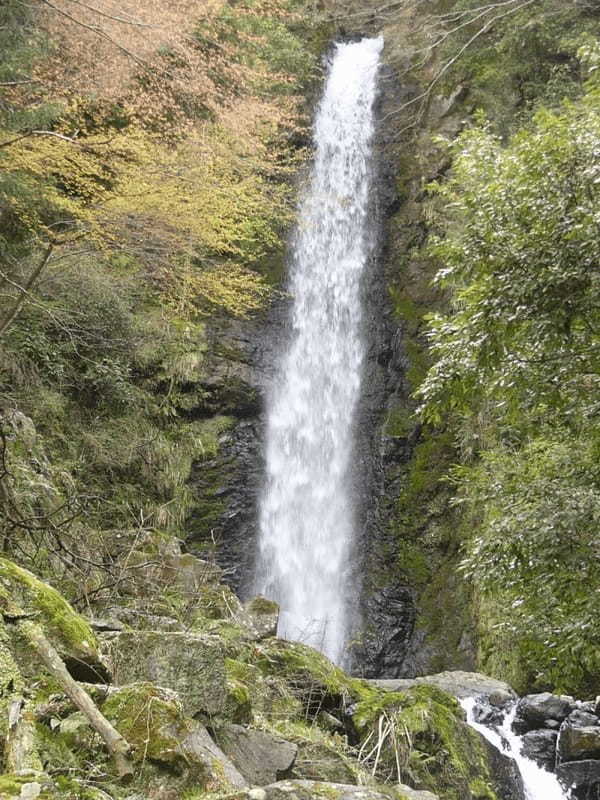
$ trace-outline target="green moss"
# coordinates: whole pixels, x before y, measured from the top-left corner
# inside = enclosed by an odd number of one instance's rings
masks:
[[[252,719],[259,718],[268,722],[273,722],[279,720],[294,720],[303,718],[303,707],[301,703],[285,680],[275,675],[265,675],[264,671],[254,664],[231,658],[226,658],[225,664],[228,686],[234,686],[240,699],[248,697],[251,707]],[[234,711],[240,707],[234,702],[233,707]],[[245,657],[251,657],[251,653],[247,651]],[[228,703],[227,708],[232,708]]]
[[[53,800],[57,797],[52,789],[49,780],[44,774],[23,776],[12,774],[0,775],[0,797],[4,800],[16,799],[20,797],[22,788],[28,784],[36,782],[42,784],[42,791],[38,796],[38,800]]]
[[[417,788],[427,789],[449,800],[473,800],[477,798],[496,799],[485,748],[478,734],[464,723],[461,709],[456,699],[434,686],[417,686],[405,692],[381,694],[360,702],[353,718],[363,740],[372,732],[377,733],[381,716],[385,718],[385,723],[393,726],[394,736],[388,736],[383,745],[377,770],[381,779],[393,775],[405,778]],[[397,775],[399,764],[402,775]]]
[[[13,609],[16,614],[20,610],[41,615],[39,620],[46,632],[53,640],[58,649],[71,655],[79,654],[84,658],[97,655],[98,649],[97,638],[88,624],[55,589],[40,580],[30,572],[22,568],[5,558],[0,557],[0,603],[8,610]]]
[[[250,601],[246,607],[248,612],[251,614],[264,615],[275,614],[279,612],[279,607],[277,603],[261,596],[257,596]]]
[[[189,730],[189,725],[184,718],[181,704],[173,693],[146,682],[140,682],[120,689],[111,694],[102,707],[102,711],[134,749],[135,760],[142,761],[148,759],[175,764],[182,759],[180,740]]]
[[[415,429],[416,421],[412,411],[405,405],[398,405],[388,409],[383,429],[384,435],[396,438],[406,438]]]

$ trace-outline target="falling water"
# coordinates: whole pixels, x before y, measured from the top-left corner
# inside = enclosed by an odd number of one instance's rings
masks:
[[[314,126],[315,158],[310,180],[299,209],[299,221],[293,245],[290,293],[293,297],[292,334],[278,368],[278,378],[269,399],[266,444],[266,482],[260,506],[260,530],[256,588],[281,605],[280,636],[312,644],[340,664],[348,634],[349,576],[353,542],[352,490],[350,477],[353,437],[353,418],[360,390],[363,353],[361,330],[361,279],[370,251],[369,201],[372,189],[371,146],[374,127],[373,108],[382,40],[378,38],[337,45]]]
[[[512,731],[512,723],[515,717],[516,705],[506,714],[501,727],[497,730],[476,722],[474,712],[476,703],[474,698],[461,699],[461,704],[466,712],[469,725],[478,731],[500,751],[514,760],[522,779],[526,800],[569,800],[571,792],[562,788],[555,775],[539,766],[532,760],[522,755],[521,750],[522,745],[521,738]]]

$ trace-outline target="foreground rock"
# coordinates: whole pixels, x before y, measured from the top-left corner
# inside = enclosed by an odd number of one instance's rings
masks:
[[[435,686],[459,699],[471,697],[486,697],[494,705],[502,705],[511,700],[517,700],[517,695],[507,683],[489,677],[479,673],[459,671],[447,671],[436,674],[407,679],[397,679],[369,680],[370,684],[386,691],[397,692],[423,684]]]
[[[579,799],[590,800],[600,796],[600,761],[594,760],[583,760],[559,764],[557,768],[557,777],[564,787],[572,790],[572,796]]]
[[[236,800],[282,800],[439,800],[439,796],[427,791],[419,791],[403,785],[374,788],[334,783],[303,780],[291,780],[277,782],[259,789],[255,789],[236,795]]]
[[[100,654],[98,639],[89,625],[56,590],[25,569],[4,558],[0,558],[0,611],[9,624],[16,614],[29,616],[41,624],[48,639],[58,652],[75,678],[92,682],[104,682],[108,676],[108,669]],[[28,675],[34,673],[38,667],[27,644],[14,637],[13,644],[17,650],[20,670]]]
[[[595,726],[577,727],[569,725],[565,725],[561,727],[560,734],[558,738],[558,753],[562,761],[579,761],[589,759],[600,759],[600,726]]]
[[[536,694],[528,695],[520,699],[517,708],[517,717],[524,722],[524,726],[529,730],[541,727],[545,724],[546,720],[561,722],[575,709],[575,700],[571,697],[554,695],[547,692]]]
[[[260,786],[274,782],[286,776],[294,764],[298,750],[297,746],[283,739],[262,731],[245,728],[239,725],[232,724],[221,727],[216,734],[216,740],[220,747],[250,784]]]
[[[199,714],[214,716],[222,712],[225,708],[227,693],[223,646],[219,637],[181,632],[125,631],[105,635],[106,657],[112,671],[116,685],[124,685],[140,681],[152,681],[158,685],[176,691],[182,700],[186,714],[193,716]]]

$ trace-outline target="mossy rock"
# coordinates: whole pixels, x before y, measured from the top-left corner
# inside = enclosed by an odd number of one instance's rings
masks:
[[[0,557],[0,609],[9,617],[25,614],[34,616],[76,679],[95,681],[107,679],[107,669],[100,657],[98,640],[89,625],[56,590],[10,560]],[[15,634],[11,638],[11,646],[19,666],[29,674],[39,669],[37,662],[32,663],[29,646]]]
[[[267,640],[255,649],[253,660],[264,675],[279,677],[285,682],[292,694],[300,700],[307,715],[313,718],[322,710],[343,712],[346,706],[354,702],[366,699],[377,693],[365,682],[348,676],[339,668],[332,664],[327,657],[310,647],[300,643],[275,639]]]
[[[420,792],[401,785],[395,786],[359,786],[320,781],[300,780],[283,780],[263,787],[261,797],[265,800],[440,800],[437,796],[428,792]],[[255,800],[256,791],[241,793],[235,796],[235,800]]]
[[[182,759],[181,740],[191,731],[191,726],[186,722],[181,703],[176,693],[156,686],[148,682],[139,682],[112,692],[102,706],[102,712],[115,726],[132,747],[135,760],[142,761],[148,759],[165,763],[176,764]]]
[[[353,764],[350,758],[343,754],[343,745],[336,747],[334,743],[326,740],[312,741],[310,739],[300,740],[290,737],[298,745],[298,752],[291,777],[297,778],[346,784],[358,784],[358,771],[356,763]]]
[[[226,716],[233,721],[237,721],[233,715],[239,707],[240,702],[245,703],[247,697],[250,704],[252,721],[257,717],[269,721],[302,719],[304,714],[302,704],[282,677],[266,675],[257,665],[239,660],[229,658],[224,661],[227,675],[228,687],[234,687],[238,698],[232,697],[231,688],[228,697],[227,707],[229,711]]]
[[[52,779],[44,773],[33,773],[26,775],[6,774],[0,775],[0,800],[20,800],[24,798],[35,798],[35,800],[112,800],[110,795],[99,789],[87,786],[76,780],[62,776]]]
[[[384,728],[390,725],[390,731],[382,746],[376,772],[382,780],[403,778],[416,787],[438,793],[446,800],[497,800],[486,747],[482,738],[464,722],[464,714],[456,699],[436,687],[421,685],[402,692],[388,692],[361,702],[357,706],[353,719],[363,741],[372,732],[378,736],[380,717],[384,717]],[[402,776],[397,775],[399,764]]]
[[[204,714],[210,717],[224,712],[227,694],[223,644],[219,637],[179,632],[155,631],[123,631],[106,638],[107,659],[113,672],[115,685],[124,685],[141,681],[152,681],[158,685],[175,691],[180,695],[185,712],[189,716]]]

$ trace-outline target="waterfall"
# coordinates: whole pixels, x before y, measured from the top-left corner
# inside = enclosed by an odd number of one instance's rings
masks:
[[[290,292],[292,296],[291,335],[278,365],[278,373],[268,400],[266,443],[266,480],[259,508],[260,526],[255,588],[281,605],[279,635],[315,646],[336,662],[341,664],[349,631],[348,607],[351,600],[351,563],[354,537],[353,494],[350,475],[353,450],[353,422],[361,385],[363,346],[361,331],[361,279],[371,251],[370,198],[372,193],[371,146],[374,128],[373,108],[382,38],[336,45],[314,126],[315,158],[308,186],[300,202],[297,228],[292,245]]]
[[[512,725],[516,711],[516,705],[506,714],[501,727],[496,730],[475,721],[474,710],[476,703],[475,698],[467,698],[460,701],[467,715],[467,723],[476,730],[495,746],[498,750],[514,760],[522,779],[526,800],[569,800],[570,792],[562,788],[556,776],[539,766],[532,760],[521,754],[521,738],[513,732]]]

